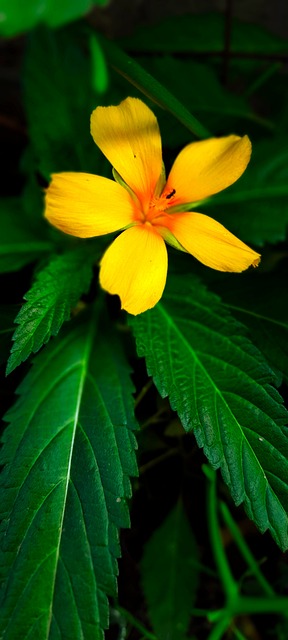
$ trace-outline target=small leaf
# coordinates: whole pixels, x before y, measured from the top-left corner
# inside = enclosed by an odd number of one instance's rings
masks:
[[[148,372],[152,376],[162,397],[169,396],[172,408],[177,411],[184,427],[188,431],[193,430],[199,446],[203,449],[213,468],[221,468],[223,477],[237,505],[243,502],[249,517],[253,520],[262,532],[269,530],[279,546],[283,549],[288,548],[288,441],[286,425],[288,415],[282,404],[282,399],[274,387],[276,378],[261,354],[245,335],[245,329],[232,318],[216,296],[208,291],[195,279],[190,276],[185,278],[170,277],[163,299],[155,308],[129,320],[135,334],[139,356],[145,356]]]
[[[15,320],[18,325],[13,336],[13,344],[7,367],[7,374],[11,373],[19,364],[27,359],[32,352],[36,353],[51,337],[57,335],[64,321],[70,318],[71,309],[75,306],[82,294],[87,292],[92,278],[92,265],[97,254],[86,246],[53,258],[36,276],[36,280],[29,291],[24,296],[26,302],[22,307]]]
[[[17,271],[27,264],[43,257],[43,254],[48,253],[53,247],[52,243],[33,233],[31,229],[25,222],[25,217],[22,202],[20,198],[1,199],[0,205],[1,215],[0,259],[0,272]]]
[[[135,446],[132,386],[128,367],[118,339],[105,317],[101,326],[97,307],[95,313],[83,314],[35,358],[34,364],[18,390],[19,398],[6,417],[10,424],[4,434],[5,442],[2,451],[2,462],[6,465],[2,474],[1,496],[2,516],[2,550],[0,566],[2,573],[1,638],[40,638],[44,640],[59,638],[84,638],[88,640],[103,640],[108,621],[107,595],[116,596],[117,558],[120,554],[118,529],[130,525],[126,499],[132,493],[128,476],[137,474],[134,450]]]
[[[178,502],[162,524],[154,533],[145,546],[144,553],[141,564],[142,583],[148,606],[148,612],[156,635],[159,640],[166,640],[171,637],[175,640],[184,640],[190,621],[192,608],[195,602],[199,571],[197,545],[181,501]]]

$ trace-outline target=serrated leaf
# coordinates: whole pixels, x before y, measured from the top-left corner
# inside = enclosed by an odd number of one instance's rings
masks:
[[[3,515],[1,568],[3,576],[1,616],[1,636],[7,640],[26,637],[46,639],[83,638],[87,640],[103,640],[103,630],[108,625],[108,610],[107,595],[116,595],[117,558],[119,553],[118,527],[129,526],[129,515],[125,498],[131,494],[129,476],[137,473],[134,452],[135,445],[132,388],[129,369],[117,337],[105,317],[101,326],[97,308],[95,313],[81,316],[35,358],[34,364],[18,390],[19,398],[6,417],[10,424],[4,434],[5,442],[2,451],[2,462],[6,465],[2,474],[1,501]]]
[[[287,413],[282,404],[282,400],[274,386],[276,378],[261,354],[245,335],[243,327],[233,319],[216,296],[208,291],[195,279],[190,276],[179,278],[171,277],[162,301],[153,309],[129,320],[135,334],[139,356],[145,356],[148,372],[153,378],[162,397],[168,396],[173,409],[177,411],[184,427],[188,431],[193,430],[198,443],[214,468],[221,468],[222,474],[237,505],[243,502],[248,515],[264,533],[268,528],[277,543],[283,550],[288,548],[288,460]]]
[[[10,272],[19,270],[24,266],[38,259],[51,250],[53,246],[50,242],[34,234],[30,227],[25,224],[25,217],[23,214],[23,206],[20,198],[8,198],[1,200],[0,204],[1,216],[0,258],[0,272]]]
[[[286,293],[287,281],[287,272],[282,268],[280,272],[243,274],[242,278],[232,285],[231,280],[213,285],[213,289],[220,294],[224,302],[231,311],[248,329],[254,343],[265,356],[270,365],[274,370],[281,384],[283,380],[288,383],[288,305]]]
[[[37,273],[36,279],[30,290],[24,296],[25,302],[15,320],[18,325],[13,335],[13,344],[7,366],[7,374],[11,373],[19,364],[27,359],[32,352],[36,353],[52,336],[56,336],[64,322],[70,318],[71,310],[76,304],[83,293],[87,293],[93,275],[92,264],[95,260],[96,253],[86,246],[54,257],[43,269]]]
[[[199,570],[197,544],[180,500],[162,524],[153,534],[146,544],[141,564],[141,574],[144,593],[147,601],[149,617],[158,640],[166,640],[171,637],[175,640],[185,640],[192,609],[195,602]]]
[[[285,239],[288,222],[288,186],[287,181],[288,141],[283,136],[274,139],[257,142],[252,141],[252,159],[243,176],[233,186],[201,205],[201,211],[213,216],[243,240],[262,247],[265,242],[274,243]]]

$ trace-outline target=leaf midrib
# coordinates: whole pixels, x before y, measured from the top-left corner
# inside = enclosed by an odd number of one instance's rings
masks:
[[[184,336],[176,324],[172,319],[170,315],[166,312],[164,308],[163,303],[159,303],[157,307],[158,309],[163,315],[168,324],[173,327],[173,328],[180,340],[188,350],[191,353],[192,357],[199,367],[203,372],[206,377],[214,390],[215,394],[219,396],[223,401],[228,411],[237,425],[240,429],[242,431],[240,424],[239,424],[222,394],[219,389],[215,384],[199,358],[198,358],[196,353]]]
[[[96,319],[93,314],[91,314],[89,331],[86,332],[86,347],[84,351],[82,360],[80,361],[82,364],[82,371],[79,382],[78,394],[72,435],[68,465],[67,469],[66,486],[63,501],[63,505],[62,516],[59,529],[58,547],[55,556],[55,565],[53,587],[53,593],[51,599],[50,615],[48,620],[47,629],[47,637],[49,637],[53,612],[54,596],[58,564],[60,555],[60,551],[62,532],[65,514],[65,509],[66,505],[70,479],[74,445],[82,398],[85,381],[87,373],[89,360],[93,344],[94,337],[96,329]]]
[[[246,445],[249,449],[250,453],[256,461],[259,468],[264,475],[268,484],[265,472],[259,460],[245,435],[241,426],[218,388],[197,356],[196,352],[191,346],[178,328],[178,327],[169,314],[164,309],[163,303],[159,303],[157,307],[168,323],[174,330],[184,345],[190,352],[193,358],[205,375],[214,390],[214,398],[219,397],[228,412],[232,418],[232,420],[238,427],[242,437],[241,442],[245,441]],[[269,484],[270,489],[273,493],[276,499],[282,507],[281,503],[270,485]],[[244,500],[246,500],[247,496],[245,485],[243,485],[244,491]],[[243,465],[241,462],[242,474],[243,483],[244,482],[243,469]],[[216,412],[217,419],[218,421],[218,412]],[[225,454],[223,455],[225,461],[226,461]],[[220,464],[221,468],[222,464]],[[242,454],[241,459],[242,461]]]

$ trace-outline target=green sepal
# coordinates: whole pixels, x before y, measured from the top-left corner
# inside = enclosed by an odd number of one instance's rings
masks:
[[[121,186],[126,189],[133,200],[137,205],[137,206],[141,206],[140,205],[138,198],[131,188],[130,188],[117,171],[113,166],[112,171],[113,177],[116,182]]]

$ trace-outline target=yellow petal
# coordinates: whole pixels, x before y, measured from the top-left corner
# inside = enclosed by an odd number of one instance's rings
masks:
[[[251,249],[230,232],[222,225],[213,219],[205,215],[198,213],[184,213],[171,216],[170,221],[166,223],[170,230],[185,249],[201,262],[209,267],[221,271],[242,272],[251,265],[256,266],[260,263],[260,255]]]
[[[148,204],[153,194],[162,171],[162,156],[161,139],[157,120],[154,114],[141,100],[128,97],[117,106],[103,107],[97,107],[91,114],[91,131],[93,139],[122,178],[135,193],[144,207]]]
[[[178,202],[196,202],[221,191],[234,183],[242,174],[246,168],[251,156],[251,143],[247,135],[241,138],[234,135],[226,137],[209,139],[189,144],[179,153],[173,165],[167,181],[165,191],[175,189],[175,206]]]
[[[46,201],[45,216],[51,224],[68,234],[84,238],[107,234],[125,228],[134,221],[134,205],[128,191],[113,181],[103,177],[85,173],[78,173],[66,172],[53,175],[51,183],[46,192]]]
[[[121,300],[121,307],[133,315],[141,313],[153,307],[161,297],[165,286],[167,273],[167,251],[163,238],[149,225],[140,225],[126,229],[109,247],[102,258],[100,272],[100,283],[103,288],[110,293],[119,295]]]

